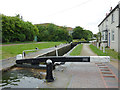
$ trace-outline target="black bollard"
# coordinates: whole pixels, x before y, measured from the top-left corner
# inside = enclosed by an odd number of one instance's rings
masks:
[[[34,48],[37,50],[38,50],[38,47]]]
[[[57,48],[57,45],[55,45],[55,48]]]
[[[53,64],[51,60],[47,60],[46,63],[47,63],[46,74],[46,78],[44,78],[48,81],[46,82],[53,82],[54,80],[52,72],[53,68]]]

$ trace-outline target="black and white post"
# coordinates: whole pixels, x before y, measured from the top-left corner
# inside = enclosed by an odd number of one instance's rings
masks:
[[[58,49],[56,45],[55,46],[56,52],[56,56],[58,56]]]

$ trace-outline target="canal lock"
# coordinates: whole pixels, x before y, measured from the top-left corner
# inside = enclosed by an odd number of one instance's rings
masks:
[[[2,84],[0,86],[4,87],[5,88],[17,87],[17,86],[19,87],[20,85],[18,84],[23,83],[20,81],[24,81],[24,80],[29,82],[34,79],[35,79],[41,80],[39,81],[37,82],[41,83],[39,82],[43,82],[43,80],[41,81],[42,80],[40,79],[45,79],[46,73],[46,65],[45,65],[46,63],[37,64],[37,65],[33,63],[31,64],[33,65],[28,64],[20,65],[16,65],[16,66],[11,68],[11,69],[7,71],[2,73]],[[76,43],[72,43],[64,47],[58,49],[58,56],[62,56],[68,52],[75,46],[78,44]],[[41,56],[38,57],[55,56],[56,56],[56,51],[51,51],[53,52],[50,52]],[[24,84],[25,83],[21,84],[24,85]],[[29,77],[29,81],[28,79]]]

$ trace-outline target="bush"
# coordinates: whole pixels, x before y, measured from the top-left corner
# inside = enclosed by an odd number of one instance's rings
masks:
[[[19,41],[23,42],[25,39],[25,35],[23,34],[19,34],[18,38],[19,40]]]
[[[19,15],[13,17],[9,16],[6,16],[2,14],[1,17],[2,15],[2,41],[4,42],[8,42],[23,41],[33,41],[35,36],[36,34],[37,36],[38,31],[37,27],[32,24],[33,23],[23,21],[19,16]]]

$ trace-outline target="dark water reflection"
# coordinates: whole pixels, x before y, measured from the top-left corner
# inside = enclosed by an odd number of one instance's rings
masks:
[[[44,82],[44,80],[46,72],[45,70],[36,69],[22,68],[18,68],[16,67],[12,69],[7,72],[2,73],[2,83],[0,87],[2,86],[2,88],[7,88],[5,87],[10,88],[26,88],[24,87],[31,88],[35,88],[39,86],[40,84]]]

